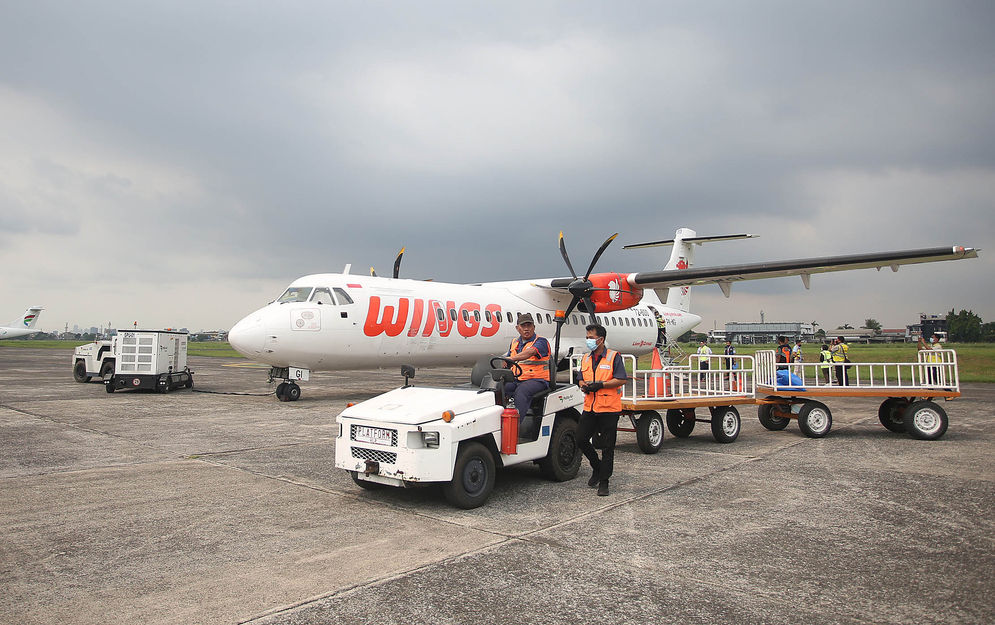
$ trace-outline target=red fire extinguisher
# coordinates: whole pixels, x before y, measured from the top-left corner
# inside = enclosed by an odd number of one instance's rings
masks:
[[[505,408],[501,415],[501,430],[502,434],[501,438],[502,442],[501,449],[502,454],[517,454],[519,415],[518,410],[513,408]]]

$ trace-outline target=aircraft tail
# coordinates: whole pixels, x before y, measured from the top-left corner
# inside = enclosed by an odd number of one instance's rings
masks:
[[[10,322],[10,327],[21,328],[34,328],[39,316],[43,308],[35,306],[27,309],[22,316]]]
[[[674,239],[627,245],[622,249],[631,249],[664,246],[673,246],[670,258],[664,269],[669,270],[689,269],[693,265],[694,245],[701,245],[707,242],[724,241],[755,237],[751,234],[737,234],[706,237],[698,237],[695,231],[687,228],[677,228]],[[658,297],[667,307],[689,312],[690,308],[691,290],[689,286],[664,289],[654,289]]]

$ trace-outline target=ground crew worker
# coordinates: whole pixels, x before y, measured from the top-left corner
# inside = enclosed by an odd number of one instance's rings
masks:
[[[513,340],[505,356],[518,364],[522,368],[522,372],[514,382],[507,382],[505,386],[505,396],[513,394],[516,408],[518,410],[520,423],[528,411],[533,397],[538,393],[548,389],[550,373],[549,365],[550,347],[546,339],[536,335],[533,318],[530,313],[518,315],[516,329],[521,336],[517,339]]]
[[[823,363],[820,367],[824,383],[827,385],[831,384],[831,371],[832,354],[829,350],[829,344],[822,344],[819,358],[819,362]]]
[[[730,382],[730,388],[734,379],[735,372],[733,371],[734,367],[734,358],[730,357],[735,355],[735,349],[732,344],[730,339],[726,339],[723,354],[728,357],[724,359],[724,367],[727,371],[727,377]]]
[[[802,343],[801,339],[798,339],[791,351],[792,353],[792,362],[795,363],[794,370],[795,375],[801,378],[803,369],[801,363],[803,362]]]
[[[776,369],[781,370],[786,370],[789,368],[787,363],[791,363],[791,349],[785,336],[779,335],[777,338],[777,346],[775,350],[776,358],[776,363],[779,363]]]
[[[697,350],[697,354],[701,357],[700,364],[700,369],[705,370],[709,370],[709,358],[712,354],[712,351],[705,341],[700,341],[699,347]]]
[[[832,354],[832,359],[835,364],[836,378],[837,385],[843,386],[848,385],[848,377],[847,368],[844,364],[849,362],[848,355],[848,346],[845,342],[844,337],[840,336],[833,340],[830,350]]]
[[[591,464],[593,474],[587,483],[591,487],[598,486],[597,495],[606,497],[609,493],[609,480],[613,473],[613,463],[618,421],[622,408],[621,393],[628,376],[621,355],[605,346],[606,328],[599,324],[586,325],[587,337],[587,346],[591,351],[583,357],[581,365],[581,381],[579,385],[585,394],[584,410],[581,416],[577,434],[579,447]],[[591,438],[598,438],[603,456],[599,459]]]
[[[927,376],[929,384],[938,384],[940,377],[940,367],[935,365],[927,368]],[[934,333],[931,337],[930,342],[925,349],[931,352],[935,352],[943,348],[939,342],[939,336]],[[929,353],[926,357],[927,362],[938,363],[942,362],[942,357],[936,353]]]

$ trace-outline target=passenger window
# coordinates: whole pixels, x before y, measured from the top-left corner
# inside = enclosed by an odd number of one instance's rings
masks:
[[[489,323],[492,321],[491,314],[489,310],[486,310],[485,313],[485,320]]]
[[[299,302],[306,302],[310,295],[313,287],[289,287],[277,301],[278,303]]]
[[[451,320],[456,322],[457,318],[457,313],[454,307],[449,310]]]
[[[626,326],[629,326],[630,324],[630,320],[627,316],[625,319]]]
[[[465,322],[469,322],[469,315],[468,310],[464,309],[460,312],[462,313],[462,317]]]
[[[354,302],[347,292],[341,288],[334,288],[334,292],[338,300],[338,303],[341,305],[353,304]]]
[[[479,322],[480,320],[480,314],[479,310],[475,310],[474,309],[473,314],[475,321]]]
[[[320,287],[315,289],[311,297],[310,301],[317,304],[327,305],[334,305],[335,303],[330,290],[327,288]]]
[[[436,308],[437,317],[439,321],[444,321],[445,317],[445,313],[443,309],[441,308]]]
[[[548,312],[546,315],[546,319],[547,323],[552,323],[552,319],[550,314]]]
[[[514,320],[511,312],[508,312],[506,313],[507,317],[507,321],[511,324]]]

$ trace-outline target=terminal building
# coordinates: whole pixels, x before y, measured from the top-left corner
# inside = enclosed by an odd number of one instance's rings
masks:
[[[727,322],[725,326],[724,338],[738,344],[760,344],[776,342],[778,336],[782,335],[793,341],[799,339],[805,342],[811,342],[815,340],[815,330],[812,323],[794,322]]]

